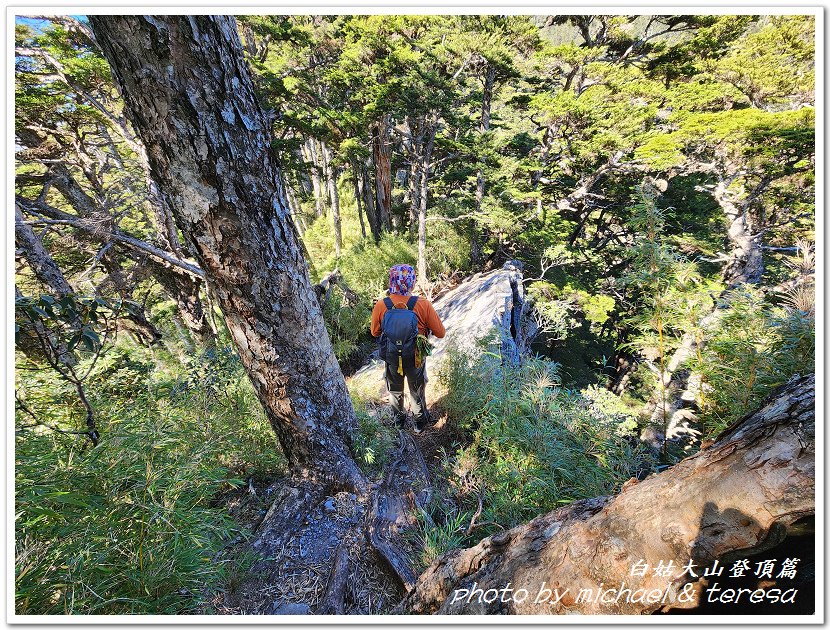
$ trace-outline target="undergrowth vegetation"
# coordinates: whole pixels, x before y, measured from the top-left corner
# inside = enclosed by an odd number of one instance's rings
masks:
[[[147,349],[122,340],[101,357],[86,384],[101,438],[96,448],[83,436],[62,433],[53,429],[72,426],[80,410],[63,384],[47,371],[17,372],[17,392],[38,420],[20,412],[15,438],[16,527],[16,610],[18,614],[163,614],[195,611],[203,602],[211,586],[221,585],[231,567],[216,560],[216,554],[230,539],[248,534],[212,501],[219,492],[245,483],[246,476],[276,476],[285,466],[275,438],[236,355],[224,348],[182,361],[163,348]]]
[[[653,456],[635,437],[630,416],[617,409],[609,412],[596,392],[591,396],[563,387],[556,362],[540,357],[528,357],[519,365],[504,364],[496,345],[483,343],[478,353],[450,352],[439,375],[447,393],[441,402],[449,421],[471,436],[471,442],[444,456],[444,473],[449,483],[445,492],[436,494],[432,505],[422,517],[424,552],[421,560],[426,564],[449,549],[472,544],[485,536],[516,525],[575,500],[614,493],[624,481],[653,467]]]
[[[357,211],[352,198],[352,205],[346,204],[341,208],[344,233],[344,251],[339,259],[334,254],[334,237],[330,219],[321,216],[313,222],[302,237],[313,260],[321,261],[311,271],[313,282],[319,282],[328,272],[339,269],[346,284],[358,297],[357,303],[350,303],[341,287],[335,287],[324,309],[324,318],[337,358],[343,363],[365,355],[371,348],[373,342],[369,332],[371,310],[376,300],[383,297],[388,286],[389,268],[396,264],[417,265],[417,245],[410,234],[385,233],[377,243],[371,238],[361,239],[357,224]],[[426,275],[432,280],[463,272],[470,267],[470,245],[460,232],[449,224],[431,223],[428,230],[432,242]]]
[[[701,378],[698,400],[700,419],[707,434],[713,436],[755,408],[774,390],[797,374],[804,375],[815,371],[815,323],[811,305],[798,304],[791,299],[779,305],[771,304],[757,288],[745,287],[728,296],[729,307],[714,329],[708,333],[702,350],[691,359],[689,365]]]

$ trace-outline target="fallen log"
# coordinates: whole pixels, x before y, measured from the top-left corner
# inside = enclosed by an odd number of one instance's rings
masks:
[[[580,501],[488,538],[471,548],[447,553],[428,567],[396,610],[404,614],[648,614],[664,606],[695,607],[701,594],[700,574],[716,560],[724,563],[759,552],[781,542],[789,525],[815,511],[815,376],[796,378],[771,396],[761,407],[722,433],[712,445],[665,471],[640,482],[628,481],[620,495]],[[607,588],[662,594],[656,601],[594,596]],[[671,567],[673,571],[653,571],[654,567]],[[643,574],[633,568],[647,566]]]

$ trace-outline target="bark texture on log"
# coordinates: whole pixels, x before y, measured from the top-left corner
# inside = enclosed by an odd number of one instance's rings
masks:
[[[815,376],[795,379],[771,396],[762,407],[722,433],[714,444],[672,468],[638,483],[628,481],[620,495],[581,501],[539,517],[529,523],[487,538],[473,548],[450,552],[431,564],[399,607],[401,612],[455,614],[645,614],[664,606],[693,607],[698,591],[691,584],[692,600],[683,604],[677,597],[692,577],[680,574],[689,561],[701,572],[714,561],[748,556],[780,542],[789,524],[815,511]],[[623,581],[629,589],[660,590],[667,593],[665,602],[579,601],[580,589],[619,588]],[[523,588],[532,594],[524,602],[459,598],[457,589],[501,589],[509,584],[514,591]],[[652,567],[672,561],[676,569],[663,576],[649,570],[643,576],[631,575],[631,567],[640,559]],[[558,600],[533,603],[542,586],[565,594]]]
[[[191,246],[223,313],[241,358],[290,463],[299,469],[312,469],[328,482],[365,491],[366,483],[349,452],[350,434],[357,423],[341,372],[334,355],[308,275],[306,262],[280,184],[276,158],[271,147],[267,121],[255,96],[254,86],[243,56],[235,19],[223,16],[90,16],[90,22],[125,101],[127,114],[145,144],[153,177],[171,201],[178,226]]]

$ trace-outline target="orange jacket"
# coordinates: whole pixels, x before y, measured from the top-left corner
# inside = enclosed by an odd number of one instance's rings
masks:
[[[430,330],[437,338],[443,338],[445,334],[445,328],[431,303],[425,298],[419,296],[413,310],[417,317],[419,333],[426,336]],[[379,337],[382,331],[381,324],[387,308],[382,299],[377,301],[373,309],[371,319],[371,334],[375,337]],[[405,307],[408,300],[411,296],[406,296],[395,294],[389,295],[395,307]]]

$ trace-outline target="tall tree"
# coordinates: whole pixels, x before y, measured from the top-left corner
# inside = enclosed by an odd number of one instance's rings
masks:
[[[318,474],[333,484],[364,491],[367,483],[349,453],[350,435],[357,423],[343,376],[335,358],[309,278],[305,259],[279,181],[277,163],[271,147],[267,120],[258,102],[243,55],[235,19],[222,16],[90,16],[90,22],[124,98],[127,115],[147,148],[151,170],[162,191],[169,196],[180,229],[205,272],[252,383],[293,469]]]
[[[49,216],[51,235],[55,243],[68,243],[90,257],[90,267],[74,279],[71,268],[66,269],[70,281],[80,281],[79,291],[90,291],[85,285],[93,285],[96,294],[114,291],[122,298],[132,298],[145,277],[156,277],[165,292],[177,303],[183,320],[196,340],[212,343],[214,337],[199,294],[204,287],[200,269],[178,282],[170,282],[168,263],[184,257],[168,203],[148,174],[146,151],[123,115],[122,108],[106,62],[87,28],[71,18],[53,17],[41,33],[20,26],[16,38],[16,86],[19,104],[15,109],[16,143],[22,148],[16,154],[18,200],[26,220],[44,221],[44,214]],[[154,342],[161,335],[138,303],[130,312],[122,312],[127,327],[141,338]],[[151,249],[168,260],[160,265],[158,256],[146,256]],[[95,267],[101,267],[107,274],[102,281]],[[65,247],[57,262],[66,263]],[[129,237],[124,232],[124,224],[129,225]]]

